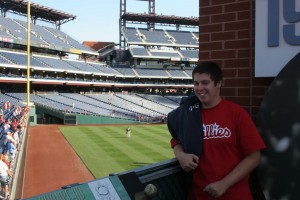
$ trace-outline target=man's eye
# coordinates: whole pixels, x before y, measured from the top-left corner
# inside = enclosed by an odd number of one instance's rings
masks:
[[[211,82],[209,81],[204,80],[206,81],[194,82],[194,84],[195,86],[200,85],[207,85]]]

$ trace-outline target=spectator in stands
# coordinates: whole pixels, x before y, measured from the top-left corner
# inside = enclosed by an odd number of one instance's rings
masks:
[[[14,146],[18,145],[17,144],[17,143],[13,137],[12,138],[12,133],[10,129],[5,129],[3,133],[4,143],[6,152],[8,149],[8,143],[13,143]]]
[[[180,107],[169,113],[168,118],[168,127],[172,136],[171,145],[174,149],[174,153],[182,168],[187,172],[191,172],[192,180],[188,195],[188,200],[210,200],[216,198],[225,200],[236,200],[240,199],[247,200],[253,199],[248,183],[249,173],[260,163],[260,150],[266,147],[249,115],[245,110],[238,105],[222,98],[220,94],[222,83],[222,72],[220,68],[216,63],[210,62],[203,62],[194,68],[192,74],[195,95],[187,98],[183,101]]]
[[[3,103],[3,108],[4,112],[6,109],[7,111],[8,105],[7,101]]]
[[[8,129],[6,130],[10,129],[10,123],[8,119],[7,122],[6,120],[3,126],[3,129],[5,130]]]
[[[0,123],[2,124],[5,122],[5,118],[4,120],[3,115],[0,115]]]
[[[8,168],[9,166],[9,158],[8,154],[4,154],[2,160],[7,166]]]
[[[15,161],[16,152],[16,148],[15,143],[11,142],[13,141],[8,141],[7,146],[7,153],[9,157],[9,169],[12,169],[14,165]]]
[[[0,137],[0,160],[2,160],[5,153],[7,152],[6,145],[7,142],[6,135],[4,135],[4,132],[3,132]]]
[[[12,134],[11,134],[13,138],[16,142],[16,146],[14,147],[18,148],[20,139],[19,136],[19,132],[17,128],[16,126],[16,128],[12,128],[11,130]]]
[[[15,116],[11,125],[12,128],[16,128],[18,124],[18,121],[16,117]]]
[[[11,176],[12,178],[12,174],[9,169],[7,165],[1,160],[0,161],[0,177],[1,189],[1,193],[4,194],[4,198],[7,199],[8,199],[9,193],[9,180]]]
[[[19,125],[21,124],[17,125],[16,129],[18,133],[19,140],[21,140],[22,136],[22,134],[23,130],[21,125]],[[19,145],[21,145],[21,142],[19,142]]]
[[[17,128],[12,127],[10,130],[11,130],[11,134],[12,138],[16,141],[16,144],[18,144],[20,140],[19,137],[18,131]]]
[[[7,110],[10,110],[11,106],[10,101],[8,101],[6,102],[7,106]]]
[[[152,110],[151,112],[151,116],[153,119],[154,115],[154,112]]]
[[[66,106],[65,111],[66,113],[70,113],[69,108],[70,107]]]
[[[143,108],[144,104],[143,101],[144,100],[140,99],[140,104]]]

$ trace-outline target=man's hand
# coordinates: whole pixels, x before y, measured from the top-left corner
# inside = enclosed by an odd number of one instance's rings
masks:
[[[198,165],[199,159],[196,155],[192,154],[188,154],[183,152],[179,153],[178,152],[178,156],[177,154],[176,156],[183,170],[187,172],[191,171],[196,169]]]
[[[199,157],[193,154],[186,153],[184,152],[181,144],[177,144],[172,148],[174,149],[174,153],[181,166],[184,171],[188,172],[196,169],[198,165],[199,159]]]
[[[235,168],[228,174],[225,177],[218,181],[208,184],[204,189],[204,191],[208,192],[211,196],[217,198],[221,196],[233,185],[237,183],[243,179],[246,176],[259,164],[260,156],[260,151],[255,151],[246,156],[240,163],[239,162]]]
[[[228,188],[227,184],[226,184],[221,181],[217,181],[217,182],[212,183],[206,186],[203,191],[207,192],[209,195],[215,198],[221,197],[226,191]]]

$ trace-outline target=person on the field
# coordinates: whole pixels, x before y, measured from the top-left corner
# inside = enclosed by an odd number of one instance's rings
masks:
[[[126,129],[126,133],[127,137],[131,137],[131,131],[130,127],[127,127]]]
[[[221,97],[220,92],[223,82],[223,76],[220,68],[215,62],[203,62],[195,67],[192,73],[194,88],[194,95],[185,99],[181,106],[168,114],[168,127],[172,136],[171,143],[174,153],[184,171],[191,172],[192,178],[191,184],[188,193],[188,200],[211,200],[216,198],[222,200],[251,200],[253,199],[248,182],[249,175],[252,170],[257,167],[260,161],[260,150],[265,148],[265,145],[248,113],[240,106],[232,102]]]

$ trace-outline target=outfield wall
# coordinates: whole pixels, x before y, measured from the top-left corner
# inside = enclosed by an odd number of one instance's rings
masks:
[[[141,122],[125,119],[115,118],[111,117],[99,116],[81,115],[76,115],[77,117],[77,123],[78,125],[85,124],[137,124]]]
[[[36,107],[37,119],[37,123],[44,124],[60,124],[77,125],[85,125],[92,124],[90,125],[103,124],[135,124],[144,123],[142,122],[133,120],[118,118],[106,116],[98,116],[86,115],[71,113],[63,113],[62,111],[56,110],[50,107],[48,107],[37,105]]]
[[[65,114],[64,117],[64,124],[67,125],[87,125],[106,124],[138,124],[142,122],[131,120],[118,118],[103,116],[93,116],[89,115],[73,114]]]

